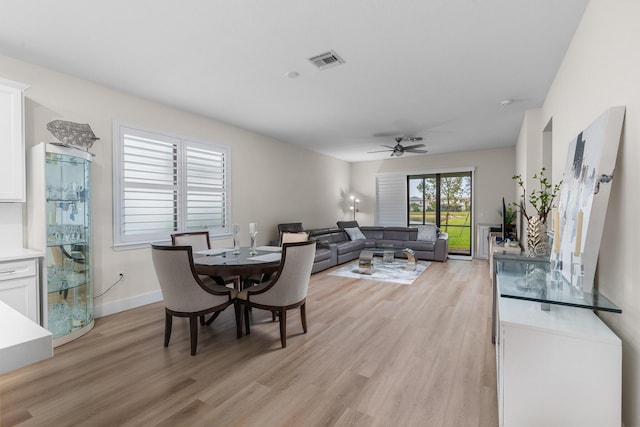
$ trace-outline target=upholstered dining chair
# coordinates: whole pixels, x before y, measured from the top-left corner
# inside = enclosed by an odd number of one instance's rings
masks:
[[[195,232],[173,233],[171,236],[173,246],[191,246],[194,252],[204,250],[211,249],[210,237],[208,231],[199,231]],[[219,285],[233,284],[236,289],[240,290],[240,280],[239,276],[224,277],[216,276],[211,278]],[[206,284],[210,281],[208,276],[200,276],[200,279]]]
[[[203,319],[206,314],[215,313],[207,324],[212,322],[219,313],[235,302],[237,290],[215,284],[204,284],[200,279],[194,266],[192,250],[191,246],[164,246],[152,244],[152,258],[154,266],[160,285],[165,305],[165,324],[164,347],[168,346],[171,335],[173,316],[189,318],[190,328],[191,356],[196,354],[198,331],[197,318]],[[237,312],[236,319],[240,316],[240,306],[234,305]]]
[[[272,311],[272,318],[279,317],[280,335],[282,348],[286,347],[286,333],[287,311],[299,307],[304,334],[307,332],[306,309],[306,297],[317,244],[313,241],[306,242],[288,243],[283,244],[281,264],[274,279],[256,286],[249,288],[238,293],[238,305],[242,305],[244,309],[244,318],[247,336],[250,334],[249,308],[255,308]],[[242,321],[239,306],[236,310],[237,335],[239,339],[242,335]]]

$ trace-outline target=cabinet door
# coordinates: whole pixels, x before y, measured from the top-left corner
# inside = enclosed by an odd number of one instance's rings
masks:
[[[552,330],[543,331],[532,327],[515,327],[502,324],[501,329],[499,380],[500,386],[501,420],[504,426],[530,427],[549,426],[582,427],[621,426],[621,346],[601,341],[595,336],[587,338]],[[593,313],[584,310],[586,314],[596,317]]]
[[[25,171],[24,148],[23,105],[23,89],[5,85],[0,80],[0,201],[9,202],[25,202]]]
[[[39,323],[38,289],[37,276],[36,260],[24,260],[4,263],[0,263],[0,300],[10,306],[14,309],[35,322]]]

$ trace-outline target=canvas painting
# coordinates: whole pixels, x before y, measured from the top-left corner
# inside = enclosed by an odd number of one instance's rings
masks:
[[[574,139],[570,142],[558,205],[560,220],[560,249],[563,262],[563,275],[570,283],[571,279],[571,260],[574,255],[580,255],[584,267],[583,292],[592,292],[598,255],[612,181],[615,179],[615,165],[625,112],[625,107],[611,107]]]

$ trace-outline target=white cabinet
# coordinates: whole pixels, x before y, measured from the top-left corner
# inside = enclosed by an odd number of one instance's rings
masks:
[[[27,86],[16,82],[0,79],[0,202],[25,202],[25,155],[24,132],[24,110],[23,93]]]
[[[552,305],[550,311],[541,310],[540,303],[500,297],[498,305],[498,337],[496,345],[498,396],[500,426],[535,427],[543,426],[588,427],[621,426],[621,341],[591,310],[557,305]]]
[[[40,323],[39,284],[39,258],[37,258],[40,254],[35,251],[16,249],[14,254],[7,256],[4,254],[0,253],[0,300],[10,306],[15,310],[37,323]]]
[[[477,229],[477,246],[476,259],[488,259],[489,255],[489,234],[492,227],[499,227],[499,225],[483,224],[478,224]]]

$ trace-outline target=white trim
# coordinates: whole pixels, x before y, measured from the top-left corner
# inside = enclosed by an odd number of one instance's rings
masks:
[[[163,297],[161,291],[156,291],[149,293],[135,296],[116,301],[98,305],[94,303],[94,317],[97,318],[103,317],[124,311],[160,301],[162,301]]]

